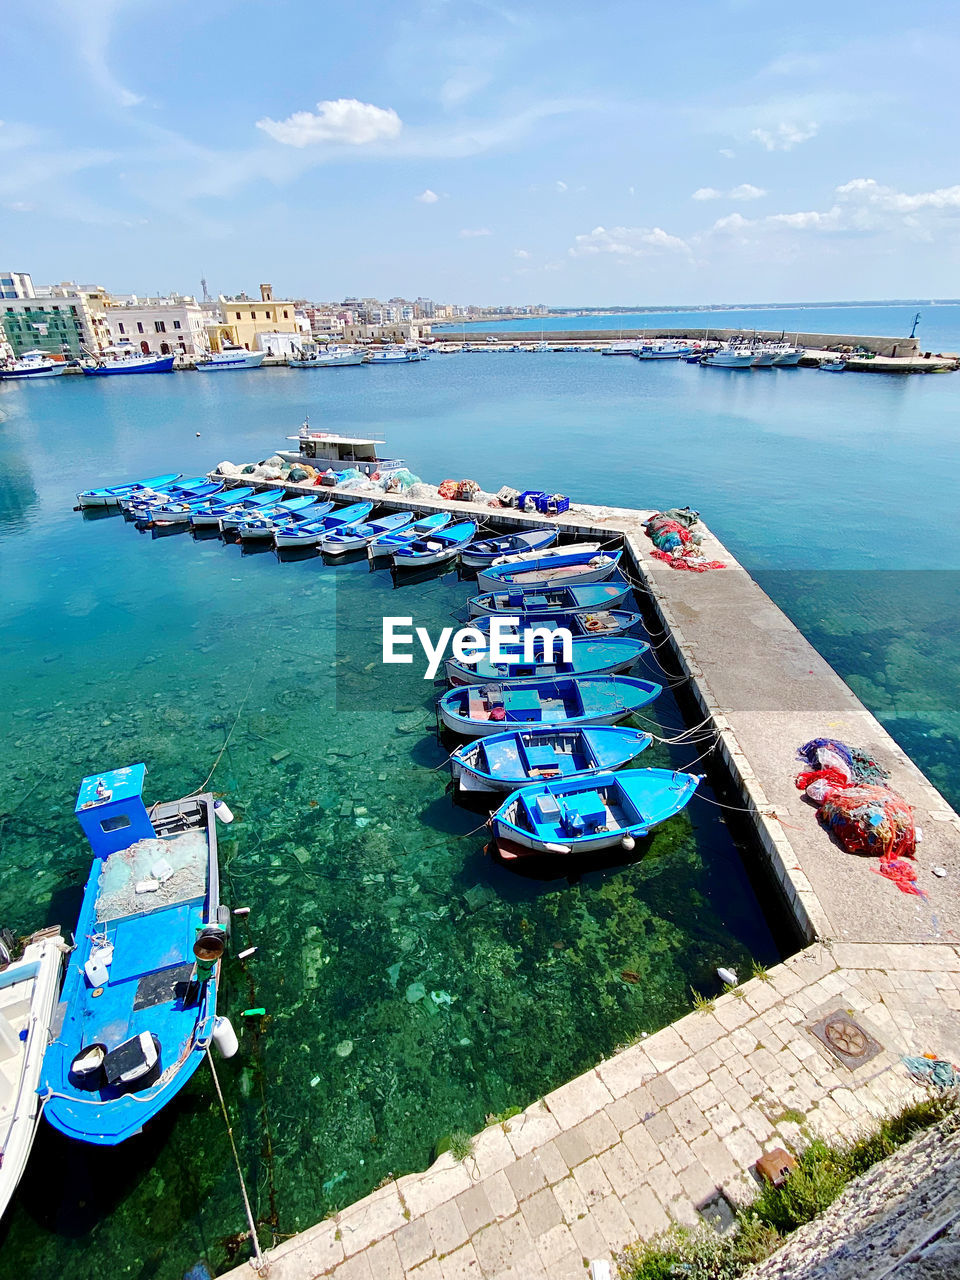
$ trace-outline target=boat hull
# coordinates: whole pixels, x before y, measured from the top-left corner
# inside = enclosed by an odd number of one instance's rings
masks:
[[[775,367],[797,367],[803,355],[803,351],[795,351],[797,352],[786,353],[775,357],[773,362]]]
[[[49,367],[27,370],[0,370],[0,380],[37,380],[60,376],[66,372],[68,366],[64,364],[57,364]]]
[[[724,368],[748,368],[752,366],[754,358],[751,354],[740,356],[727,353],[712,353],[701,358],[700,363],[705,366]]]
[[[461,555],[461,563],[467,568],[482,568],[490,565],[502,555],[517,552],[541,550],[550,546],[556,541],[559,531],[555,528],[547,528],[516,535],[511,535],[474,544]],[[510,543],[519,544],[514,546],[505,545]]]
[[[514,728],[548,727],[554,729],[580,728],[590,725],[612,725],[647,706],[663,692],[660,684],[625,676],[603,676],[542,682],[530,687],[542,696],[539,719],[532,719],[528,712],[522,719],[509,709],[504,719],[494,720],[487,714],[479,716],[471,714],[468,694],[478,686],[462,686],[443,695],[438,704],[440,717],[447,728],[462,737],[480,737]],[[601,696],[590,700],[589,705],[571,702],[568,692],[573,683],[583,690],[602,690]],[[504,694],[516,692],[505,688]],[[487,685],[487,691],[498,687]],[[489,705],[489,697],[482,699]],[[457,708],[465,708],[465,714]]]
[[[232,356],[226,359],[213,357],[207,360],[197,361],[195,367],[197,371],[204,372],[239,371],[258,368],[262,365],[265,356],[265,352],[246,352],[242,355]]]
[[[470,616],[481,617],[497,614],[517,615],[525,622],[528,613],[536,613],[538,617],[556,616],[565,613],[581,614],[601,609],[612,609],[624,601],[631,591],[629,584],[621,577],[619,582],[605,581],[601,584],[589,584],[584,587],[561,587],[547,593],[541,601],[534,603],[533,598],[539,593],[501,588],[469,599],[468,608]],[[557,598],[557,604],[549,603],[550,594]]]
[[[80,508],[119,505],[122,499],[135,497],[138,492],[162,488],[175,482],[182,473],[171,473],[167,475],[148,478],[144,480],[127,484],[84,491],[77,495]]]
[[[600,768],[610,770],[629,762],[651,745],[652,736],[640,730],[607,726],[593,726],[588,728],[564,731],[540,729],[525,732],[521,730],[479,738],[456,749],[450,757],[452,777],[461,789],[467,791],[509,792],[531,785],[539,785],[552,773],[566,781],[588,776]],[[551,768],[535,762],[543,758],[545,748],[554,750],[553,762],[563,762],[568,768]]]
[[[287,362],[288,367],[302,369],[332,368],[345,367],[360,367],[367,363],[364,352],[356,352],[337,357],[333,356],[321,357],[313,359],[289,357]]]
[[[150,374],[172,372],[174,363],[174,355],[158,357],[154,360],[146,361],[132,360],[128,362],[119,361],[114,364],[106,364],[91,366],[81,364],[82,371],[85,376],[98,377],[118,375]]]
[[[507,610],[503,614],[478,616],[472,624],[485,635],[490,633],[492,616],[506,617],[514,616],[520,620],[515,632],[519,636],[523,630],[536,627],[551,630],[562,628],[569,629],[575,639],[582,638],[624,635],[642,623],[642,615],[636,612],[601,609],[581,613],[571,611],[559,613],[518,613],[511,615]]]
[[[558,563],[545,567],[504,566],[505,572],[498,572],[496,567],[478,573],[477,578],[478,585],[487,592],[508,588],[517,588],[526,592],[558,585],[585,585],[603,581],[611,576],[617,569],[621,552],[611,554],[598,553],[585,563],[565,565]]]
[[[448,680],[454,685],[477,685],[495,683],[505,688],[523,688],[551,678],[570,678],[619,674],[625,674],[649,648],[647,642],[622,637],[610,640],[578,639],[571,644],[571,662],[569,666],[561,661],[528,665],[525,672],[522,657],[519,653],[515,661],[508,661],[493,668],[489,662],[482,660],[475,665],[463,663],[452,657],[446,660],[445,667]],[[556,650],[559,659],[561,647],[558,643]]]

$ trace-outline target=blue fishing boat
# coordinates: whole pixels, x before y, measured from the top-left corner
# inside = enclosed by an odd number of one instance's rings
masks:
[[[142,353],[131,349],[122,351],[118,348],[79,362],[83,374],[87,376],[102,376],[162,373],[173,371],[174,354],[164,354]]]
[[[581,551],[572,548],[568,553],[513,564],[491,565],[477,573],[477,584],[485,591],[516,588],[526,591],[536,590],[559,585],[580,585],[603,581],[611,576],[617,568],[623,551]]]
[[[466,567],[480,568],[490,564],[502,556],[515,553],[535,551],[551,546],[556,540],[559,532],[555,526],[551,528],[537,528],[518,533],[505,535],[472,543],[461,556],[461,563]]]
[[[393,554],[393,563],[396,568],[423,568],[445,562],[454,558],[470,543],[476,532],[476,522],[466,521],[430,531],[427,536],[419,538],[395,550]]]
[[[276,501],[276,490],[257,492],[256,487],[240,487],[227,490],[208,504],[200,507],[190,514],[190,523],[193,528],[204,527],[219,527],[220,517],[229,511],[240,510],[255,511]]]
[[[349,529],[334,530],[324,535],[319,547],[324,554],[337,555],[362,549],[380,537],[388,535],[409,525],[413,519],[413,512],[398,511],[374,521],[354,525]]]
[[[361,502],[342,507],[321,519],[308,521],[301,524],[276,530],[274,534],[274,544],[278,549],[315,548],[327,532],[335,530],[345,530],[363,522],[373,509],[373,502]]]
[[[438,703],[440,717],[447,727],[466,738],[503,732],[514,725],[530,728],[541,726],[564,729],[601,724],[614,724],[653,702],[662,691],[662,685],[630,676],[608,675],[543,680],[516,689],[496,684],[459,686],[444,693]]]
[[[413,542],[446,527],[452,519],[451,513],[437,513],[418,520],[400,530],[384,534],[373,541],[368,548],[368,554],[371,558],[390,555],[397,549],[408,546]]]
[[[490,820],[498,854],[506,861],[537,854],[570,855],[588,854],[619,846],[628,852],[656,826],[683,810],[699,785],[700,776],[661,768],[653,768],[601,773],[578,779],[566,779],[526,787],[511,793]]]
[[[557,730],[549,728],[510,731],[476,739],[457,748],[450,757],[452,776],[464,791],[509,791],[553,779],[571,779],[602,771],[611,771],[635,758],[652,744],[652,736],[635,728],[611,726],[593,726],[579,729]]]
[[[215,495],[213,498],[163,504],[149,513],[150,520],[157,526],[190,524],[195,516],[199,518],[204,513],[218,512],[218,525],[226,514],[236,510],[228,492]],[[241,510],[247,506],[247,501],[260,507],[274,505],[284,494],[284,490],[274,489],[254,495],[242,504]]]
[[[516,612],[513,616],[519,623],[503,633],[522,639],[523,631],[534,627],[547,630],[568,629],[575,638],[625,634],[643,621],[640,613],[621,610],[598,609],[590,612],[565,612],[552,613]],[[490,635],[493,617],[499,617],[502,623],[509,620],[509,613],[497,615],[487,615],[478,617],[470,624],[483,634]]]
[[[220,517],[219,526],[222,532],[237,533],[243,525],[250,523],[255,519],[276,519],[281,524],[301,510],[309,510],[317,500],[314,496],[304,495],[293,497],[285,497],[281,494],[280,498],[271,504],[261,505],[250,512],[240,511],[227,512]]]
[[[525,619],[528,614],[545,615],[580,614],[597,610],[612,609],[622,603],[630,593],[631,587],[620,572],[603,582],[576,586],[546,587],[542,589],[525,591],[517,587],[497,590],[468,600],[469,615],[476,616],[501,613],[515,615]]]
[[[321,502],[317,499],[305,498],[295,507],[296,499],[265,510],[247,515],[233,528],[242,543],[265,541],[273,542],[274,535],[277,529],[290,527],[302,523],[318,519],[332,511],[336,504],[332,501]]]
[[[141,797],[146,766],[139,764],[83,779],[76,803],[76,816],[94,852],[62,994],[62,1027],[45,1055],[40,1088],[47,1120],[69,1137],[100,1145],[115,1145],[136,1134],[178,1093],[200,1064],[214,1032],[220,960],[225,947],[227,910],[220,906],[214,797],[204,794],[146,808]]]
[[[179,481],[160,490],[149,490],[139,491],[121,500],[119,504],[122,510],[128,514],[138,513],[147,508],[158,506],[164,503],[210,497],[224,489],[223,482],[208,482],[204,476]]]
[[[533,661],[529,661],[523,638],[514,646],[500,645],[502,661],[494,663],[487,655],[468,663],[451,656],[445,663],[447,678],[453,684],[485,684],[493,681],[505,687],[527,686],[549,678],[605,675],[627,672],[650,647],[645,641],[627,637],[603,639],[583,638],[570,641],[570,660],[563,659],[563,647],[558,636],[553,631],[545,636],[526,637]]]
[[[92,489],[80,492],[77,496],[80,508],[119,505],[122,498],[128,497],[138,491],[151,489],[157,490],[178,480],[182,473],[169,473],[117,486]]]

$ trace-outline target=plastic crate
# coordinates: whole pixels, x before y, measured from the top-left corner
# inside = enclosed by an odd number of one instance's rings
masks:
[[[521,511],[525,511],[528,498],[533,504],[533,509],[539,510],[539,501],[548,497],[544,491],[523,491],[517,499],[517,508]]]
[[[569,498],[561,494],[547,495],[539,495],[536,502],[537,510],[540,514],[559,515],[569,510],[570,502]]]

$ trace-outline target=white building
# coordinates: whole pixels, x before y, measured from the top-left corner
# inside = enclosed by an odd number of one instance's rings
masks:
[[[298,351],[305,337],[309,337],[309,328],[306,334],[285,332],[278,331],[257,333],[255,337],[256,348],[270,356],[287,358]]]
[[[142,299],[134,295],[112,298],[106,316],[112,344],[131,343],[144,352],[151,351],[163,354],[181,354],[194,357],[206,354],[209,349],[205,330],[206,318],[204,310],[192,296],[173,295]]]

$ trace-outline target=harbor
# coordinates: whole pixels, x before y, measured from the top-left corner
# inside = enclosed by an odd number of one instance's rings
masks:
[[[703,1084],[693,1061],[710,1062],[696,1030],[715,1027],[710,1015],[690,1012],[691,988],[716,1001],[718,1025],[775,988],[748,975],[754,962],[787,986],[802,977],[817,1010],[839,980],[857,1001],[872,995],[889,958],[870,951],[820,961],[822,940],[868,947],[929,948],[941,978],[954,907],[956,819],[904,753],[710,531],[708,495],[701,553],[724,568],[683,574],[656,557],[643,525],[655,508],[599,471],[572,481],[573,462],[537,473],[547,498],[566,495],[570,506],[555,515],[439,498],[441,476],[477,474],[488,496],[525,476],[503,456],[484,466],[489,437],[466,426],[457,440],[422,440],[391,426],[388,447],[425,474],[434,497],[292,482],[231,474],[225,483],[345,508],[371,503],[364,519],[448,517],[448,525],[474,524],[477,542],[550,526],[557,544],[598,543],[617,552],[630,594],[619,607],[643,615],[644,654],[635,671],[664,689],[639,723],[657,737],[637,764],[706,774],[686,809],[657,828],[639,859],[615,849],[603,869],[533,879],[486,855],[485,808],[445,793],[450,745],[436,743],[435,691],[416,670],[376,668],[381,617],[409,612],[433,626],[478,594],[471,571],[458,578],[453,560],[407,582],[371,568],[366,555],[279,560],[212,535],[141,537],[117,514],[67,514],[77,488],[43,461],[62,438],[12,417],[43,493],[54,479],[60,512],[51,588],[62,593],[63,622],[18,657],[19,670],[36,670],[45,703],[14,721],[18,797],[39,780],[38,801],[52,812],[94,737],[118,764],[137,749],[150,763],[149,801],[180,795],[209,775],[240,821],[220,831],[224,901],[252,910],[235,921],[219,1003],[237,1028],[241,1052],[217,1067],[231,1113],[244,1117],[237,1136],[261,1241],[279,1275],[395,1271],[395,1255],[408,1272],[498,1275],[511,1242],[534,1276],[545,1249],[601,1259],[669,1216],[686,1220],[710,1187],[741,1195],[757,1148],[796,1136],[767,1098],[751,1144],[739,1124],[723,1158],[722,1109],[684,1147],[670,1146],[678,1166],[641,1180],[610,1133],[668,1124],[659,1114]],[[794,783],[797,748],[820,735],[852,741],[883,763],[923,829],[915,864],[924,902],[833,845]],[[122,432],[116,390],[101,391],[99,410],[138,462],[83,464],[105,486],[138,476],[171,484],[178,466],[200,488],[225,482],[210,458],[270,459],[299,419],[231,399],[221,433],[184,412],[177,441]],[[249,1247],[236,1180],[208,1076],[200,1070],[135,1157],[139,1212],[157,1203],[198,1140],[224,1155],[199,1211],[206,1228],[238,1238],[205,1256],[240,1262]],[[879,1026],[894,997],[880,991],[868,1020],[885,1049],[883,1085],[872,1080],[863,1107],[900,1096],[899,1051],[951,1048],[949,1018]],[[27,901],[31,877],[45,875],[47,840],[28,825],[40,815],[29,799],[7,822],[24,855],[8,886]],[[479,1134],[484,1115],[523,1110],[473,1139],[478,1154],[496,1143],[499,1170],[478,1160],[483,1196],[467,1162],[431,1155],[450,1129]],[[567,1222],[539,1192],[590,1177],[591,1161],[629,1172],[613,1192],[598,1180]],[[75,711],[51,783],[43,781],[44,717],[65,696]],[[177,613],[142,615],[135,585],[146,575]],[[87,675],[79,698],[56,654],[68,633]],[[422,380],[405,391],[378,389],[371,419],[382,420],[381,397],[407,395],[428,423]],[[623,389],[634,365],[606,360],[594,376]],[[440,362],[409,373],[449,385],[462,375]],[[4,1242],[13,1259],[31,1237],[20,1214]],[[715,968],[733,965],[744,995],[722,995]],[[161,1243],[170,1262],[191,1245],[180,1224]],[[526,1183],[512,1163],[534,1153],[545,1182]],[[650,385],[678,386],[687,370],[659,364]],[[793,1109],[824,1060],[812,1059],[796,1076]],[[781,1022],[764,1011],[755,1039],[769,1047]],[[830,1102],[813,1093],[808,1109],[840,1127]],[[35,1159],[63,1152],[42,1125]],[[28,1169],[21,1197],[36,1205],[40,1176]],[[129,1228],[130,1220],[107,1212],[96,1234]],[[759,397],[792,381],[747,378]],[[489,396],[501,375],[471,362]],[[413,1099],[427,1095],[437,1114],[426,1127]],[[137,659],[121,676],[114,635]],[[22,610],[27,584],[17,569],[11,600]],[[917,379],[918,395],[937,395],[941,380]],[[652,1102],[616,1104],[647,1084]],[[695,1101],[703,1116],[720,1105],[709,1091]],[[539,390],[545,362],[522,362]],[[597,484],[616,504],[581,500]],[[845,1099],[842,1074],[824,1090]],[[495,1198],[505,1179],[518,1204]],[[715,1036],[728,1052],[735,1026]],[[527,398],[514,409],[531,429]],[[262,374],[274,394],[281,371]],[[58,387],[81,400],[90,387]],[[549,1164],[555,1139],[565,1162]]]

